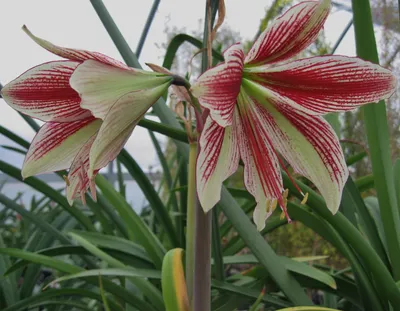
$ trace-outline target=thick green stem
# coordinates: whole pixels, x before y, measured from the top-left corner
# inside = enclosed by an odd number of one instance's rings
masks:
[[[190,143],[189,152],[188,182],[187,203],[187,215],[186,238],[186,279],[189,301],[192,302],[193,300],[194,274],[194,255],[195,247],[194,249],[195,237],[195,222],[196,196],[196,169],[197,147],[197,142]]]

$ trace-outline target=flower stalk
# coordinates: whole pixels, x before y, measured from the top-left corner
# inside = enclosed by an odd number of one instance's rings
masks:
[[[194,276],[194,271],[195,263],[194,259],[195,255],[195,214],[197,198],[196,187],[196,169],[197,147],[197,142],[191,142],[189,149],[188,183],[187,208],[187,215],[186,238],[186,279],[188,295],[190,304],[193,300]]]

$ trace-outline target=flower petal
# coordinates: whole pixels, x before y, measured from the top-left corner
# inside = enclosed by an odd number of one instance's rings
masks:
[[[90,166],[88,175],[91,179],[94,171],[102,168],[115,158],[119,153],[130,136],[134,128],[145,113],[162,95],[167,89],[170,83],[166,83],[152,89],[135,91],[127,94],[123,96],[118,100],[114,104],[106,116],[90,152]]]
[[[200,151],[197,160],[197,171],[196,175],[197,181],[197,192],[202,208],[206,212],[212,208],[220,200],[222,183],[237,170],[239,161],[239,154],[238,145],[235,128],[235,124],[224,128],[219,125],[208,116],[200,138]]]
[[[39,45],[50,52],[60,57],[75,61],[81,62],[90,59],[96,60],[100,62],[121,68],[128,69],[129,67],[123,63],[119,61],[100,53],[96,52],[92,52],[83,50],[67,48],[61,47],[53,44],[32,34],[28,28],[24,25],[22,28],[24,32],[28,34],[29,37]]]
[[[254,80],[271,90],[279,94],[286,103],[309,114],[323,114],[331,112],[347,111],[361,105],[389,98],[396,89],[396,78],[390,71],[380,66],[355,57],[337,56],[319,56],[295,61],[290,63],[272,68],[260,67],[254,67],[248,77]]]
[[[224,54],[225,62],[216,66],[208,70],[200,76],[197,82],[191,88],[193,95],[197,97],[201,105],[206,108],[210,109],[210,114],[213,120],[217,122],[219,125],[224,127],[232,124],[234,107],[239,93],[242,76],[244,55],[242,47],[240,44],[235,44],[228,49]]]
[[[69,168],[74,158],[79,150],[85,143],[100,127],[102,121],[92,118],[66,123],[46,122],[40,129],[33,140],[25,158],[22,170],[22,177],[26,178],[33,175],[65,169]]]
[[[266,98],[265,94],[260,93],[255,95],[260,103],[257,107],[257,113],[264,125],[275,147],[291,165],[295,171],[311,180],[321,193],[325,200],[329,209],[332,213],[336,213],[339,207],[343,188],[348,176],[348,171],[342,150],[337,137],[330,125],[320,116],[312,116],[297,110],[276,98]]]
[[[71,165],[68,176],[68,182],[66,192],[68,201],[71,206],[75,198],[81,198],[82,202],[85,203],[85,194],[89,187],[90,187],[95,200],[95,189],[94,178],[89,179],[87,172],[89,168],[89,156],[92,145],[96,138],[96,132],[81,148],[75,157]],[[96,170],[93,175],[97,174]]]
[[[302,2],[292,7],[282,15],[271,23],[268,27],[258,38],[248,53],[245,60],[245,64],[258,64],[271,63],[286,60],[298,54],[310,45],[316,38],[321,30],[330,10],[330,0],[323,0],[319,1],[308,1]]]
[[[144,89],[150,89],[172,80],[173,77],[161,75],[157,73],[147,72],[140,70],[128,69],[121,69],[92,60],[87,60],[78,66],[71,77],[70,82],[71,86],[79,93],[82,99],[81,107],[90,110],[95,117],[104,119],[112,106],[115,104],[118,99],[128,93]]]
[[[262,230],[265,225],[265,221],[272,213],[274,209],[274,203],[278,202],[282,209],[286,208],[282,198],[283,184],[278,159],[266,128],[256,109],[256,104],[245,92],[241,91],[238,98],[238,102],[239,108],[235,114],[237,119],[236,127],[240,153],[242,159],[244,163],[244,180],[246,188],[255,198],[257,205],[253,217],[258,230]]]
[[[1,91],[4,100],[13,108],[23,113],[43,121],[65,122],[87,118],[92,115],[89,111],[85,110],[80,107],[80,96],[69,86],[69,80],[73,72],[79,63],[71,61],[56,61],[39,65],[27,71],[4,87]]]

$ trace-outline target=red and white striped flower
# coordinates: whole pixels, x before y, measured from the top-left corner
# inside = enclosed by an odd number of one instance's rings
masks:
[[[286,62],[291,58],[298,55],[316,39],[329,13],[330,0],[303,2],[291,8],[271,24],[259,37],[246,56],[240,44],[235,44],[224,53],[225,62],[205,72],[192,88],[193,94],[198,97],[200,104],[211,111],[200,138],[200,151],[197,164],[197,191],[203,210],[208,211],[219,201],[222,182],[236,171],[240,158],[244,164],[244,182],[249,192],[255,197],[257,204],[253,219],[260,230],[264,227],[266,219],[278,204],[286,214],[286,192],[284,191],[280,169],[282,155],[295,171],[311,180],[320,191],[332,213],[338,210],[344,185],[348,176],[348,171],[338,139],[331,127],[321,116],[326,113],[350,110],[358,106],[390,97],[395,88],[396,80],[391,72],[379,66],[357,58],[331,55],[314,57]]]
[[[13,108],[27,115],[45,122],[33,140],[24,161],[22,172],[24,178],[37,174],[70,168],[67,179],[67,197],[71,205],[75,197],[81,197],[84,202],[84,193],[90,188],[95,199],[94,178],[98,171],[116,157],[131,134],[135,126],[145,113],[168,88],[172,81],[172,76],[130,68],[118,61],[99,53],[60,47],[35,36],[24,25],[23,30],[38,44],[54,54],[67,60],[48,62],[32,68],[5,86],[1,91],[2,97]]]

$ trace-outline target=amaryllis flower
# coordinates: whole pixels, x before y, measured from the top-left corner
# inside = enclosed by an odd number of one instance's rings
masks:
[[[94,178],[98,171],[116,157],[131,134],[135,126],[145,113],[169,87],[173,78],[168,75],[133,69],[118,61],[99,53],[60,47],[35,36],[24,25],[23,30],[38,44],[49,51],[67,60],[54,61],[42,64],[32,68],[5,86],[1,92],[3,98],[13,108],[27,115],[45,122],[33,140],[25,158],[22,170],[23,178],[37,174],[70,168],[67,180],[67,197],[71,205],[75,197],[81,197],[84,202],[84,193],[90,188],[95,199]]]
[[[259,37],[246,56],[240,44],[235,44],[224,53],[225,62],[205,72],[192,88],[193,94],[198,97],[200,104],[210,111],[200,138],[200,151],[197,164],[197,187],[199,199],[204,210],[209,210],[219,201],[222,182],[236,171],[240,158],[244,164],[244,180],[246,188],[255,198],[257,204],[254,214],[254,220],[259,230],[264,227],[266,219],[278,204],[286,214],[287,191],[284,191],[280,169],[283,156],[295,171],[311,180],[325,199],[328,207],[333,214],[338,210],[343,187],[348,177],[348,171],[340,144],[332,128],[321,116],[326,113],[351,110],[357,106],[388,98],[394,91],[396,81],[391,72],[377,65],[352,57],[328,55],[288,61],[299,54],[316,39],[329,13],[330,0],[303,2],[291,8],[271,24]]]

